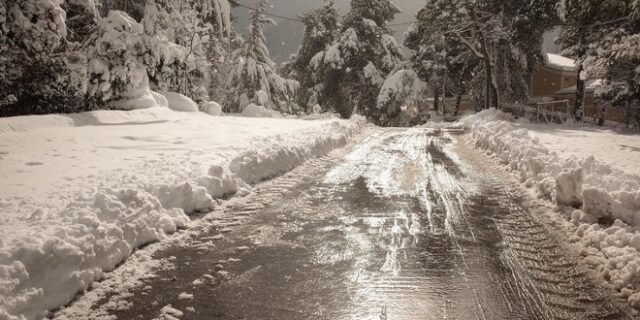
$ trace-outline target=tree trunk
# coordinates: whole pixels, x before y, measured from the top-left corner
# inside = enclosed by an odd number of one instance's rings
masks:
[[[627,128],[631,128],[631,116],[632,118],[631,111],[631,104],[630,102],[626,102],[625,119],[625,123]]]
[[[581,62],[578,67],[577,78],[576,92],[574,112],[574,116],[577,121],[582,121],[584,114],[584,110],[585,88],[585,81],[581,79],[581,72],[584,70]]]
[[[494,65],[489,53],[489,51],[487,47],[486,38],[482,32],[478,32],[480,37],[481,49],[483,57],[485,68],[486,83],[485,92],[485,108],[487,109],[491,107],[498,109],[499,103],[499,98],[498,93],[497,82],[495,78],[493,69]],[[493,96],[493,99],[490,97]]]
[[[463,71],[461,77],[460,75],[458,93],[454,110],[454,116],[458,116],[460,107],[465,90],[464,81],[464,76],[465,72]]]
[[[447,111],[446,106],[446,86],[447,76],[447,72],[445,71],[443,79],[442,98],[442,111],[443,109],[442,115],[445,116],[446,116]]]
[[[447,49],[446,36],[443,36],[444,53],[444,57],[445,67],[443,78],[443,86],[442,93],[443,99],[442,104],[443,116],[446,116],[447,112],[446,101],[447,96],[447,92],[446,88],[448,79],[448,72],[449,68],[448,59],[448,53]]]
[[[436,114],[438,113],[439,105],[440,92],[438,87],[436,86],[434,93],[434,102],[433,104],[434,110],[436,113]]]
[[[607,104],[603,103],[599,114],[598,117],[597,125],[599,126],[603,126],[605,122],[605,121],[606,105]]]
[[[491,106],[492,98],[491,100],[492,93],[491,95],[492,81],[492,73],[490,60],[485,56],[484,60],[485,68],[485,102],[484,109],[489,109]]]

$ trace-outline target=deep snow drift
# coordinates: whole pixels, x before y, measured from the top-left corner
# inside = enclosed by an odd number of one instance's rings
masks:
[[[470,140],[477,147],[491,152],[518,174],[525,185],[535,189],[540,197],[554,202],[560,208],[559,212],[573,224],[572,229],[575,233],[575,240],[583,246],[580,253],[588,264],[597,270],[602,279],[616,286],[634,307],[640,308],[640,176],[636,175],[640,161],[640,154],[636,148],[640,141],[639,136],[621,136],[612,131],[580,127],[538,125],[512,122],[509,115],[493,110],[489,110],[463,119],[464,126],[472,130]]]
[[[162,240],[167,235],[188,224],[190,214],[211,211],[222,196],[245,192],[250,185],[288,171],[310,158],[319,156],[345,144],[350,136],[358,132],[364,125],[364,119],[308,121],[300,120],[215,117],[202,113],[178,113],[163,107],[131,111],[102,111],[64,116],[60,115],[32,116],[0,119],[0,245],[0,319],[38,319],[48,310],[70,301],[77,292],[84,289],[127,258],[137,248],[147,243]]]

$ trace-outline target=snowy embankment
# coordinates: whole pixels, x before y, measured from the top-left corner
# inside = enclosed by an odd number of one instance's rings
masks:
[[[640,176],[634,174],[640,164],[640,153],[631,145],[640,144],[640,137],[632,136],[622,137],[612,132],[590,130],[579,134],[563,132],[557,127],[513,123],[510,116],[491,109],[461,120],[471,131],[470,139],[475,146],[492,153],[519,175],[521,180],[527,187],[534,188],[541,198],[554,202],[563,216],[571,223],[570,228],[575,233],[574,240],[582,246],[580,252],[586,263],[595,269],[603,280],[613,284],[634,307],[640,308]],[[603,151],[596,146],[607,147]],[[619,147],[618,142],[626,142]]]
[[[130,256],[135,249],[145,244],[161,240],[189,223],[191,214],[211,211],[224,196],[246,193],[250,185],[286,172],[310,158],[323,155],[335,148],[345,145],[349,137],[359,132],[364,125],[364,119],[315,121],[226,117],[215,117],[202,113],[177,113],[163,107],[131,111],[102,111],[65,116],[61,115],[34,116],[0,119],[0,319],[40,319],[47,311],[70,301],[77,292],[85,289]]]

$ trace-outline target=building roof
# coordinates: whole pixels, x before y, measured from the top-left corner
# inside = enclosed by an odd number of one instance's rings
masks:
[[[591,93],[595,92],[596,89],[602,86],[602,79],[591,79],[586,81],[585,86],[585,92],[587,93]],[[574,86],[566,88],[556,92],[555,94],[575,94],[577,90],[577,86],[574,85]]]
[[[572,59],[556,54],[550,53],[546,53],[544,56],[546,66],[555,69],[563,71],[568,71],[575,72],[577,68],[576,67],[576,60]]]

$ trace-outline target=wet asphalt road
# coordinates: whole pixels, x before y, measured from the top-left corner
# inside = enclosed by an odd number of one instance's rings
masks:
[[[266,187],[255,197],[231,210],[206,234],[187,247],[174,248],[160,253],[164,257],[171,257],[175,268],[157,273],[159,277],[149,280],[127,300],[132,303],[130,309],[111,312],[120,319],[152,319],[159,316],[163,307],[169,304],[185,313],[182,319],[491,319],[633,319],[619,301],[604,298],[609,294],[591,284],[576,262],[555,240],[544,225],[536,221],[523,205],[522,196],[513,188],[456,157],[450,133],[423,129],[405,130],[379,130],[356,146],[345,156],[326,168],[310,166],[309,172],[301,171],[298,176],[308,175],[304,183],[293,185],[284,180]],[[194,296],[177,298],[183,292]]]

